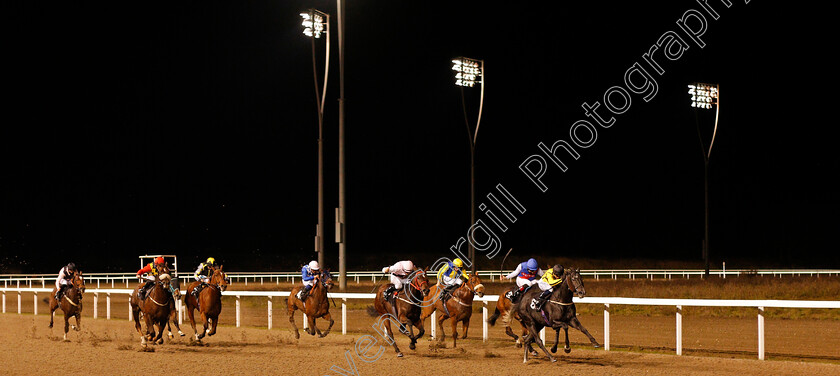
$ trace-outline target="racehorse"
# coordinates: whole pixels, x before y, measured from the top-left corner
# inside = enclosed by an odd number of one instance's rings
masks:
[[[398,326],[401,332],[408,335],[410,342],[409,349],[414,350],[418,339],[425,333],[423,322],[420,316],[422,312],[421,307],[422,302],[429,294],[430,289],[426,273],[427,269],[423,270],[417,269],[408,276],[409,283],[393,298],[395,303],[392,304],[390,299],[384,296],[384,292],[391,284],[380,286],[375,296],[374,307],[380,317],[376,324],[378,329],[381,320],[385,320],[384,324],[389,338],[398,357],[403,356],[394,339],[391,327],[391,322]],[[414,336],[414,326],[420,331]]]
[[[509,311],[511,311],[515,303],[511,301],[509,297],[518,287],[515,285],[507,289],[504,294],[500,294],[493,314],[489,317],[487,321],[491,326],[495,325],[497,320],[500,316],[505,317]],[[505,333],[514,339],[518,348],[522,345],[520,336],[517,336],[510,327],[510,320],[506,322],[503,320],[505,327]],[[526,329],[523,324],[521,337],[527,335],[527,329]],[[518,322],[518,315],[517,317],[516,316]]]
[[[527,362],[529,351],[532,355],[536,354],[530,344],[536,343],[549,358],[552,362],[556,362],[555,358],[548,352],[538,334],[544,327],[550,327],[558,333],[555,341],[559,341],[559,329],[563,328],[566,332],[566,346],[564,350],[566,353],[570,352],[568,341],[568,326],[578,329],[587,336],[594,345],[598,347],[598,343],[580,323],[576,316],[576,309],[571,299],[575,293],[581,298],[585,296],[585,289],[579,271],[571,267],[563,272],[563,282],[555,287],[540,311],[534,309],[540,293],[539,289],[529,289],[515,305],[513,310],[509,311],[504,318],[507,323],[516,313],[521,322],[529,331],[523,339],[524,347],[524,355],[523,362]],[[559,265],[555,265],[554,271],[559,274]],[[556,353],[557,343],[551,350]]]
[[[71,286],[63,292],[60,303],[55,300],[55,288],[51,294],[49,303],[51,316],[49,328],[53,328],[54,320],[55,310],[60,307],[64,313],[64,319],[65,323],[64,330],[64,340],[67,341],[67,334],[70,326],[69,321],[70,317],[75,317],[76,324],[72,328],[78,332],[80,329],[81,312],[83,307],[81,299],[85,289],[85,283],[81,271],[76,271],[72,280]]]
[[[287,311],[290,322],[295,332],[295,338],[299,339],[300,335],[294,319],[294,314],[296,310],[301,310],[306,316],[307,324],[306,333],[312,335],[318,334],[322,338],[329,334],[334,322],[329,311],[328,291],[333,287],[333,282],[329,270],[323,270],[317,277],[316,281],[305,300],[301,301],[297,296],[302,287],[301,285],[293,288],[287,301]],[[318,317],[329,321],[329,326],[323,334],[316,326],[315,321]]]
[[[145,348],[147,339],[152,341],[152,344],[163,344],[162,335],[168,320],[171,315],[171,305],[173,298],[170,288],[171,284],[171,278],[169,274],[164,273],[156,276],[152,286],[146,294],[146,299],[141,301],[138,296],[139,287],[135,289],[130,298],[130,303],[135,323],[135,328],[141,336],[141,345]],[[141,311],[146,322],[146,331],[145,335],[141,330],[140,317]],[[155,325],[158,330],[157,335],[155,335]]]
[[[195,296],[191,292],[186,295],[185,302],[188,315],[193,329],[195,333],[195,340],[200,340],[206,335],[212,336],[216,333],[218,318],[222,308],[221,293],[226,290],[229,283],[229,279],[223,270],[223,265],[217,269],[213,269],[209,284],[200,291],[197,301]],[[196,329],[196,323],[194,313],[194,309],[198,309],[201,316],[201,320],[203,324],[203,330],[200,335]],[[191,284],[188,291],[193,291],[194,287],[202,282],[196,281]]]
[[[457,323],[462,321],[463,333],[462,339],[467,338],[469,324],[472,313],[472,303],[475,295],[483,297],[485,289],[480,279],[477,275],[469,275],[469,279],[464,282],[452,292],[452,296],[446,302],[445,307],[440,296],[444,288],[441,284],[434,285],[425,299],[423,305],[421,320],[424,320],[437,310],[442,314],[438,320],[438,325],[441,334],[439,341],[444,341],[445,335],[443,328],[443,322],[452,317],[451,323],[453,340],[453,348],[456,347],[458,335],[457,330]]]

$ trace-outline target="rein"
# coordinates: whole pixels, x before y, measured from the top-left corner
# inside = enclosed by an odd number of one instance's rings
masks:
[[[156,301],[153,297],[150,290],[148,297],[151,301],[157,305],[162,307],[168,305],[170,298],[171,297],[167,296],[167,300],[162,304]],[[157,285],[155,286],[161,286],[161,288],[163,288],[162,285],[155,284]],[[165,290],[164,288],[164,292],[165,294]]]
[[[63,296],[67,302],[71,304],[72,306],[77,307],[78,307],[78,304],[73,302],[65,293]]]

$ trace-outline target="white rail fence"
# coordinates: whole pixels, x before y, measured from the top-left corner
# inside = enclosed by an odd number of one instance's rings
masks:
[[[602,270],[581,270],[581,275],[598,280],[602,278],[614,279],[625,278],[631,279],[644,278],[648,279],[697,278],[702,278],[705,272],[701,269],[606,269]],[[710,276],[721,278],[747,276],[766,276],[782,278],[784,276],[840,276],[840,270],[834,269],[720,269],[710,271]],[[287,282],[295,283],[300,277],[300,272],[230,272],[226,274],[235,282],[247,284],[252,283],[261,284]],[[40,284],[42,288],[54,283],[57,274],[1,274],[0,279],[3,287],[7,288],[11,286],[33,288]],[[113,288],[122,287],[129,288],[130,284],[139,281],[134,273],[85,273],[87,283],[96,284],[96,288],[108,287]],[[347,273],[347,278],[358,284],[369,279],[372,283],[382,279],[384,274],[379,271],[356,271]],[[485,270],[476,272],[480,277],[495,281],[501,275],[506,274],[511,271],[502,272],[498,271]],[[183,278],[191,279],[191,274],[179,274]]]
[[[764,314],[765,308],[801,308],[824,309],[840,309],[840,301],[761,300],[682,299],[625,298],[619,297],[588,297],[584,299],[574,298],[575,304],[602,304],[604,308],[604,329],[603,346],[606,351],[610,351],[610,305],[633,305],[674,306],[676,310],[676,355],[682,355],[682,308],[687,306],[720,307],[751,307],[757,309],[757,320],[758,342],[757,347],[758,359],[765,359],[765,345]],[[273,329],[273,298],[288,297],[291,293],[284,291],[225,291],[222,295],[235,297],[235,327],[241,327],[241,297],[267,297],[267,329]],[[33,314],[38,315],[38,293],[51,294],[53,289],[41,288],[25,288],[0,288],[2,295],[2,314],[7,312],[6,298],[7,292],[17,294],[17,313],[22,314],[22,293],[33,293]],[[127,295],[134,291],[129,289],[87,289],[86,294],[93,294],[93,318],[97,319],[99,298],[103,294],[106,299],[106,319],[111,319],[111,295],[123,294]],[[373,300],[376,294],[368,293],[331,293],[330,297],[341,300],[341,318],[342,334],[347,334],[347,299]],[[487,321],[489,314],[488,303],[498,301],[499,295],[487,295],[475,298],[482,310],[482,339],[486,342],[489,338],[489,329]],[[434,338],[436,334],[436,314],[432,314],[431,321],[430,335]],[[179,322],[183,323],[184,310],[180,309],[180,301],[178,301]],[[308,327],[305,314],[303,318],[304,328]],[[129,320],[132,320],[131,308],[128,306]],[[544,341],[545,330],[540,334]]]

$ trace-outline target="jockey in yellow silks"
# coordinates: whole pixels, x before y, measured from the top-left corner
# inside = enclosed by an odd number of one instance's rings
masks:
[[[447,300],[451,297],[452,292],[462,284],[464,280],[469,280],[469,275],[461,269],[464,267],[462,259],[457,258],[456,259],[443,265],[439,270],[437,275],[438,283],[445,287],[441,295],[442,302],[445,304]]]
[[[545,272],[542,277],[537,283],[538,287],[542,290],[535,307],[537,310],[541,310],[545,302],[551,294],[554,288],[562,283],[563,279],[564,270],[562,266],[558,264],[551,269],[546,271]]]

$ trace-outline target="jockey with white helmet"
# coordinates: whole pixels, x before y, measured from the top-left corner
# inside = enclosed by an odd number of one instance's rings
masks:
[[[408,277],[416,268],[412,261],[408,260],[400,261],[391,266],[382,268],[382,273],[390,273],[390,280],[393,285],[388,287],[383,294],[386,298],[391,299],[402,289],[404,284],[409,283]]]
[[[317,261],[312,260],[308,265],[304,265],[301,270],[302,276],[303,288],[299,291],[297,296],[300,300],[305,301],[310,291],[313,287],[320,275],[320,267]]]

